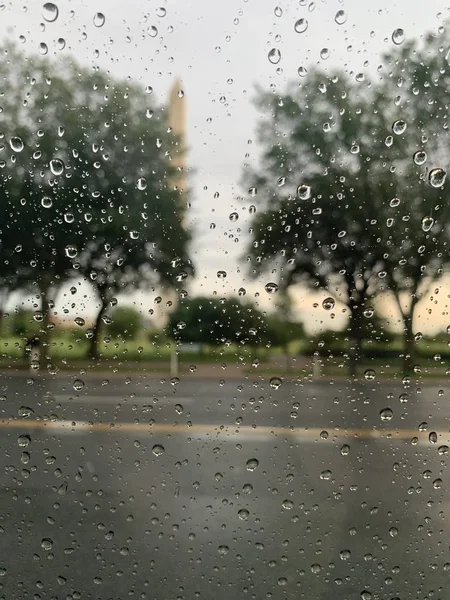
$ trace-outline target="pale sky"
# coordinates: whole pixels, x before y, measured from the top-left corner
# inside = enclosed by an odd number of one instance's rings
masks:
[[[55,60],[70,53],[81,63],[109,70],[112,75],[131,78],[153,88],[158,99],[164,102],[175,76],[181,78],[188,114],[187,136],[189,164],[196,173],[191,176],[192,204],[187,217],[196,234],[192,252],[198,275],[190,285],[192,293],[227,295],[244,286],[251,297],[257,292],[262,306],[269,306],[270,299],[264,291],[264,284],[271,279],[269,275],[257,283],[248,281],[243,264],[237,261],[245,249],[249,224],[248,207],[252,202],[240,185],[243,161],[256,165],[258,153],[254,135],[257,115],[252,105],[254,85],[283,89],[288,81],[298,80],[297,69],[319,63],[323,68],[339,66],[349,73],[374,72],[380,61],[380,53],[392,46],[392,32],[398,28],[404,29],[406,38],[417,37],[430,30],[436,31],[450,15],[445,0],[434,0],[429,3],[417,0],[318,0],[314,2],[300,0],[155,0],[55,0],[60,16],[53,22],[44,22],[41,0],[14,0],[0,5],[0,32],[21,44],[25,53],[37,53],[41,42],[48,44],[49,54]],[[300,318],[306,321],[310,329],[323,320],[326,326],[331,325],[329,314],[312,304],[321,300],[298,289],[295,293]],[[441,306],[425,305],[420,318],[424,330],[447,327],[445,312],[448,291],[445,287],[437,297],[444,299]],[[134,297],[144,313],[153,305],[154,293]],[[281,51],[281,60],[276,66],[268,60],[268,53],[273,47]],[[295,32],[294,23],[301,18],[308,20],[308,30],[300,34]],[[105,24],[101,27],[94,26],[94,15],[99,12],[105,14]],[[346,23],[339,25],[334,21],[338,10],[346,11]],[[227,279],[217,280],[217,270],[227,271]],[[239,221],[231,222],[228,215],[238,211]],[[330,58],[322,60],[320,51],[326,47]],[[67,42],[63,50],[58,49],[59,37]],[[85,311],[92,311],[92,303],[87,302]]]

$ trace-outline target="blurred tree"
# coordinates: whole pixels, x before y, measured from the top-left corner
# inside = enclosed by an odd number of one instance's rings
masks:
[[[249,256],[252,274],[277,271],[280,285],[284,289],[296,283],[326,290],[330,297],[322,303],[324,310],[334,311],[336,303],[343,304],[350,319],[350,373],[355,376],[364,336],[364,308],[377,293],[389,289],[401,309],[405,327],[405,371],[410,372],[413,349],[412,320],[422,280],[433,281],[441,273],[448,237],[449,209],[442,200],[442,191],[436,188],[436,178],[417,172],[417,153],[426,139],[438,138],[441,151],[446,153],[443,117],[440,107],[450,103],[450,81],[445,80],[442,71],[449,77],[449,67],[443,65],[444,57],[437,51],[427,58],[428,45],[417,58],[413,46],[407,46],[387,59],[383,74],[374,86],[365,76],[354,81],[342,72],[328,74],[312,69],[299,85],[291,85],[284,94],[258,92],[257,104],[264,118],[257,133],[262,152],[260,165],[253,171],[247,169],[244,180],[257,199]],[[402,81],[401,101],[392,102],[398,81]],[[404,121],[415,131],[411,138],[405,135]]]
[[[183,343],[222,344],[228,342],[252,346],[260,344],[265,340],[267,324],[265,316],[257,308],[250,304],[245,304],[234,298],[225,298],[198,297],[181,301],[179,306],[170,316],[167,330],[169,337]]]
[[[28,336],[37,334],[39,328],[38,324],[33,317],[33,311],[23,309],[19,309],[9,314],[8,321],[8,328],[11,335],[23,338]]]
[[[49,299],[67,276],[88,278],[98,296],[100,308],[91,340],[90,357],[96,357],[99,324],[108,304],[115,295],[137,286],[156,285],[162,281],[174,287],[192,271],[187,254],[189,232],[182,227],[178,191],[168,182],[171,177],[170,152],[174,144],[166,123],[164,110],[152,101],[151,88],[144,89],[127,81],[116,81],[108,74],[83,68],[70,57],[56,63],[37,57],[26,57],[13,45],[3,51],[4,56],[0,66],[0,79],[7,90],[2,103],[3,160],[1,165],[0,242],[3,254],[13,267],[9,274],[19,267],[24,277],[38,288],[42,304],[42,331],[48,332]]]
[[[134,339],[142,326],[142,316],[137,310],[132,307],[126,306],[121,307],[115,307],[112,313],[112,318],[111,322],[108,326],[108,333],[113,337],[121,337],[124,339]]]

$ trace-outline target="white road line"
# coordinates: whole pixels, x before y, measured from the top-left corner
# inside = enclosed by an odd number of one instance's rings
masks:
[[[174,395],[157,397],[158,396],[139,396],[131,397],[112,395],[89,395],[67,394],[54,394],[53,397],[56,402],[76,404],[93,404],[91,405],[108,404],[112,406],[117,404],[128,405],[138,404],[139,405],[151,405],[156,407],[169,404],[170,405],[180,404],[184,406],[193,403],[193,397],[179,396]]]

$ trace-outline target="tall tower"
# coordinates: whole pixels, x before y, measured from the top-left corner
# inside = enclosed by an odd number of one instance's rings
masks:
[[[173,186],[178,188],[180,195],[180,208],[184,213],[184,202],[183,193],[186,189],[186,99],[182,87],[181,81],[178,77],[172,85],[169,96],[168,113],[168,122],[174,136],[173,145],[171,153],[172,157],[172,166],[177,170],[171,182]]]

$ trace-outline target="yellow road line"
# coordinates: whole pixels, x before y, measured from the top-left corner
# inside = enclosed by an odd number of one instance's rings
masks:
[[[327,431],[329,440],[340,438],[367,439],[403,439],[410,440],[415,437],[423,440],[428,438],[429,432],[415,429],[387,429],[351,428],[347,429],[321,428],[280,427],[262,426],[255,427],[243,426],[200,424],[190,426],[186,424],[167,424],[157,423],[153,424],[125,422],[104,423],[100,422],[47,420],[18,419],[4,420],[0,421],[0,429],[18,429],[23,430],[32,429],[47,430],[50,434],[85,432],[110,432],[125,433],[130,432],[174,434],[184,434],[193,436],[204,434],[214,437],[220,436],[267,437],[285,436],[306,439],[313,439],[324,441],[323,431]],[[436,431],[440,442],[450,439],[450,431]]]

